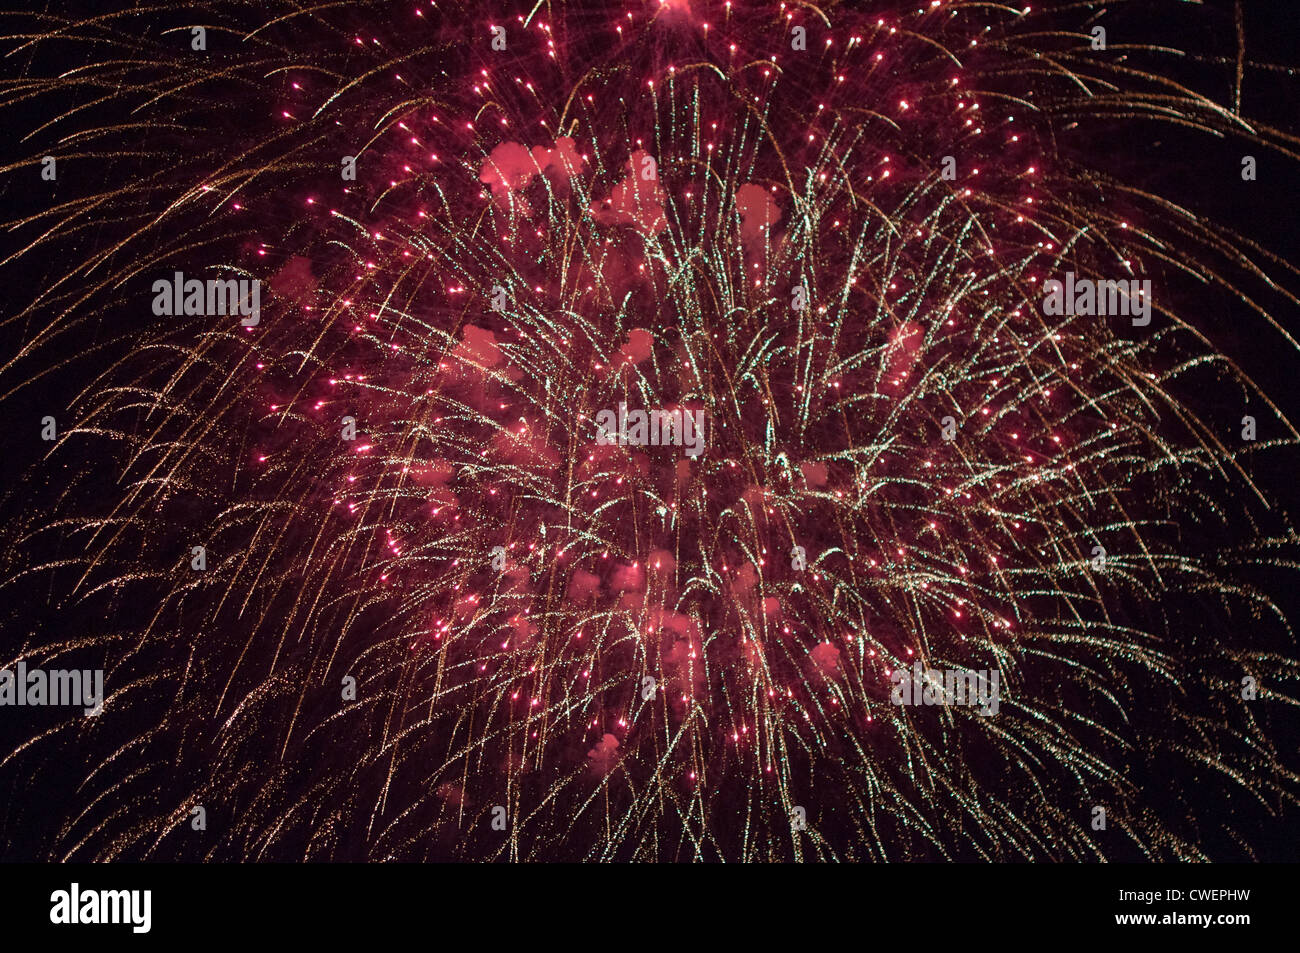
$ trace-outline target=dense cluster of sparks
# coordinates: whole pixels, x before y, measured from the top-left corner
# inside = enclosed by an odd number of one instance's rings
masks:
[[[1155,119],[1288,152],[1284,138],[1155,73],[1140,48],[1091,50],[1084,16],[977,3],[545,2],[487,14],[475,3],[314,5],[278,2],[8,22],[5,110],[42,110],[7,181],[56,156],[61,193],[9,221],[11,268],[58,260],[6,313],[5,400],[58,373],[86,376],[37,472],[50,497],[10,526],[5,592],[36,592],[49,606],[0,656],[53,666],[75,656],[106,669],[105,713],[21,733],[0,755],[6,792],[68,791],[31,849],[53,858],[829,859],[1203,857],[1206,830],[1232,829],[1234,796],[1276,812],[1295,802],[1298,777],[1263,711],[1292,702],[1297,671],[1284,618],[1249,573],[1294,559],[1294,537],[1242,465],[1248,453],[1289,451],[1298,435],[1278,412],[1267,415],[1269,439],[1248,447],[1188,402],[1189,381],[1223,381],[1228,419],[1269,404],[1180,313],[1179,274],[1244,297],[1214,260],[1245,261],[1246,245],[1059,144],[1068,128]],[[1063,274],[1157,278],[1152,325],[1088,316],[1043,316],[1041,285]],[[262,280],[261,321],[149,314],[150,284],[173,274]],[[1000,672],[1000,711],[893,705],[890,672],[913,665]],[[703,410],[705,450],[600,444],[595,415],[617,407]],[[1223,813],[1195,818],[1177,790],[1154,801],[1145,785],[1172,771]],[[1261,250],[1257,270],[1285,283],[1293,273]],[[1216,636],[1246,617],[1257,638]],[[1262,683],[1258,700],[1242,700],[1245,676]]]

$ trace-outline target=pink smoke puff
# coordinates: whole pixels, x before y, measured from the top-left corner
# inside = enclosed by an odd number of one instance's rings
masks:
[[[920,356],[920,348],[924,338],[923,328],[915,322],[905,322],[890,336],[884,374],[884,384],[886,388],[897,388],[902,386],[913,372]]]
[[[313,275],[310,259],[296,255],[289,258],[285,263],[270,279],[268,287],[275,296],[288,300],[299,306],[310,304],[313,296],[319,286],[319,280]]]
[[[599,576],[581,569],[575,569],[571,577],[567,590],[567,595],[570,600],[577,602],[586,602],[599,593],[601,586],[601,581]]]
[[[617,567],[611,577],[610,588],[614,591],[626,591],[641,592],[645,586],[645,569],[640,563],[633,565],[628,565]]]
[[[506,199],[511,192],[522,190],[539,174],[545,174],[557,181],[566,181],[584,165],[572,138],[562,137],[556,141],[556,148],[551,149],[541,146],[534,147],[531,151],[519,143],[510,141],[499,144],[489,154],[480,168],[479,179],[487,185],[496,199]]]
[[[747,252],[755,254],[762,249],[772,226],[781,218],[781,211],[770,191],[754,184],[745,184],[737,190],[735,199],[738,212],[741,219],[740,226],[741,238]]]
[[[642,235],[653,236],[667,227],[667,219],[662,204],[666,197],[659,183],[657,172],[654,177],[647,179],[643,174],[649,167],[647,160],[652,158],[643,150],[636,150],[627,163],[627,175],[612,191],[608,198],[593,205],[591,211],[597,222],[604,225],[633,225]]]
[[[605,733],[600,741],[587,754],[592,769],[600,773],[608,773],[617,763],[619,758],[618,751],[620,744],[619,739],[611,733]]]
[[[535,624],[522,614],[516,614],[509,619],[507,623],[510,629],[509,641],[511,649],[519,649],[531,646],[539,630]]]
[[[813,673],[828,681],[840,675],[840,649],[828,641],[820,643],[813,648],[810,654],[811,665]]]
[[[616,370],[629,365],[636,365],[648,359],[652,353],[654,340],[652,334],[648,329],[636,328],[629,331],[627,340],[615,355],[611,364],[611,369]]]
[[[411,465],[408,469],[407,476],[414,483],[419,486],[437,488],[442,488],[449,482],[454,472],[452,465],[448,462],[443,460],[433,460],[428,463]]]
[[[820,489],[826,486],[828,478],[828,468],[825,463],[817,462],[809,462],[798,465],[809,488]]]
[[[676,570],[677,562],[672,553],[666,549],[656,549],[651,551],[646,561],[647,568],[654,579],[661,580],[671,580]]]
[[[496,368],[502,361],[502,354],[498,346],[495,333],[490,330],[467,324],[462,331],[462,341],[453,353],[453,358],[484,368]]]

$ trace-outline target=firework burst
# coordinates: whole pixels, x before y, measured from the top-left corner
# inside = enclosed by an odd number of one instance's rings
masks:
[[[1170,78],[1155,45],[1096,51],[1082,14],[962,3],[826,5],[550,2],[485,16],[474,4],[212,4],[196,12],[9,17],[4,108],[24,120],[26,154],[3,166],[11,193],[52,155],[59,189],[10,217],[7,274],[33,276],[7,318],[3,399],[25,412],[50,380],[74,382],[29,485],[14,490],[4,580],[17,610],[5,664],[102,666],[108,691],[101,716],[24,724],[0,764],[16,806],[5,823],[10,849],[49,858],[616,859],[1201,858],[1252,844],[1241,801],[1265,817],[1291,810],[1299,789],[1287,721],[1298,673],[1278,580],[1295,558],[1294,532],[1253,472],[1257,456],[1292,454],[1298,433],[1204,329],[1208,293],[1238,301],[1284,346],[1294,270],[1105,161],[1105,145],[1147,120],[1293,160],[1294,140]],[[1149,320],[1044,312],[1044,285],[1070,274],[1082,281],[1150,280]],[[149,306],[174,276],[263,282],[255,322]],[[898,704],[898,672],[981,672],[997,679],[991,706]],[[700,446],[613,439],[600,421],[642,411],[703,422]],[[1236,420],[1249,411],[1268,436],[1244,443]],[[1215,420],[1197,390],[1231,394]]]

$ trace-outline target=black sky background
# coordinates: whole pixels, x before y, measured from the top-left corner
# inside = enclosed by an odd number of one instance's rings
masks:
[[[1178,132],[1167,124],[1118,123],[1119,137],[1103,144],[1065,143],[1114,170],[1116,178],[1139,183],[1251,238],[1295,264],[1300,262],[1300,165],[1257,149],[1258,181],[1241,181],[1241,142],[1210,143],[1204,133]],[[0,373],[0,403],[4,424],[0,525],[14,522],[14,514],[35,508],[54,513],[62,492],[59,474],[41,469],[48,446],[38,439],[40,418],[50,413],[64,423],[71,400],[127,340],[106,328],[99,340],[114,343],[105,349],[66,354],[67,365],[35,378],[33,362],[20,362],[20,375]],[[1160,43],[1225,59],[1221,65],[1187,64],[1184,78],[1220,102],[1232,101],[1236,44],[1233,3],[1228,0],[1185,13],[1186,4],[1153,0],[1107,10],[1101,18],[1113,47],[1127,42]],[[1170,293],[1202,302],[1181,312],[1204,318],[1206,335],[1244,368],[1292,420],[1300,420],[1300,360],[1279,336],[1234,298],[1189,284]],[[42,798],[50,807],[51,827],[76,809],[76,783],[85,775],[80,752],[70,752],[66,771],[52,771],[50,789],[34,792],[0,767],[0,860],[28,859],[39,855],[53,832],[19,824]],[[1300,69],[1300,5],[1284,0],[1243,3],[1247,58]],[[1300,135],[1300,74],[1248,68],[1241,90],[1242,112]],[[69,619],[52,610],[49,581],[22,592],[18,602],[0,606],[1,656],[13,655],[17,645],[69,625]],[[1262,860],[1294,860],[1300,857],[1300,812],[1293,809],[1277,820],[1248,805],[1240,806],[1250,846]],[[57,183],[43,182],[34,166],[26,176],[0,175],[0,198],[8,218],[65,197],[74,168],[69,164]],[[23,260],[0,268],[5,284],[0,308],[11,315],[27,292],[67,265],[63,262]],[[1292,519],[1300,517],[1300,489],[1293,455],[1257,465],[1254,475]],[[1252,405],[1241,392],[1207,390],[1184,397],[1231,437]],[[3,110],[3,165],[28,150],[16,140],[45,119],[34,107]],[[1262,302],[1291,333],[1300,337],[1300,308],[1254,284]],[[1261,574],[1269,592],[1282,600],[1289,619],[1300,620],[1300,597],[1286,576]],[[1154,804],[1173,805],[1175,793],[1196,803],[1196,791],[1169,791],[1170,779],[1156,775],[1139,780]],[[1295,718],[1274,724],[1269,736],[1290,748],[1292,769],[1300,766],[1300,742]],[[8,361],[35,330],[10,327],[0,345],[0,360]],[[1212,856],[1239,860],[1241,845],[1208,839],[1205,846]],[[11,747],[5,714],[0,720],[0,757]],[[14,59],[0,60],[0,75],[9,80],[17,74]],[[106,467],[100,492],[112,498],[114,473]],[[0,260],[12,254],[11,238],[0,233]],[[25,717],[56,719],[57,713],[28,711]],[[1223,805],[1203,801],[1199,809],[1210,813]],[[148,619],[152,606],[138,606],[140,620]],[[1295,644],[1277,647],[1295,656]]]

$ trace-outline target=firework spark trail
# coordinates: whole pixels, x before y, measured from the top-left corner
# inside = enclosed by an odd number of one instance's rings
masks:
[[[37,845],[49,857],[626,858],[1203,857],[1196,828],[1144,797],[1139,778],[1170,765],[1276,810],[1296,800],[1295,768],[1237,692],[1242,676],[1268,674],[1263,704],[1292,703],[1297,667],[1281,610],[1239,570],[1294,561],[1293,536],[1223,436],[1185,400],[1187,383],[1208,369],[1264,397],[1161,293],[1143,334],[1089,316],[1045,316],[1042,283],[1067,272],[1098,279],[1186,272],[1229,291],[1281,327],[1232,277],[1244,242],[1055,145],[1067,124],[1151,118],[1291,152],[1293,142],[1135,64],[1088,55],[1086,39],[1015,11],[955,2],[864,17],[847,9],[667,3],[627,12],[567,3],[504,19],[506,52],[471,5],[411,6],[412,27],[366,8],[276,5],[255,24],[241,5],[214,5],[208,58],[187,50],[188,25],[140,32],[141,13],[10,25],[11,61],[62,39],[105,45],[83,69],[8,83],[1,105],[73,101],[55,120],[63,164],[117,152],[99,191],[13,218],[17,264],[75,248],[77,267],[43,281],[5,327],[16,341],[0,392],[10,398],[54,370],[98,366],[49,460],[74,469],[51,512],[25,511],[3,576],[11,593],[42,582],[67,625],[89,622],[96,635],[67,643],[34,631],[6,657],[90,653],[108,669],[109,699],[98,721],[19,739],[0,769],[39,791],[40,760],[56,744],[93,752],[59,827]],[[205,268],[264,279],[270,293],[259,327],[182,316],[106,331],[142,307],[153,278]],[[913,665],[1001,672],[1000,713],[892,705],[890,673]],[[703,410],[706,452],[599,445],[597,414],[617,406]],[[1239,643],[1188,634],[1207,596],[1227,618],[1273,614],[1284,639]],[[1250,269],[1283,289],[1295,272],[1259,247]],[[1278,438],[1249,450],[1289,451],[1298,434],[1278,413]],[[85,360],[52,359],[94,330]],[[186,823],[195,804],[214,818],[201,836]],[[1094,804],[1108,807],[1110,834],[1088,827]],[[30,175],[37,153],[3,167],[5,176]],[[212,560],[201,574],[186,565],[198,541]],[[356,157],[356,181],[337,179],[341,157]],[[792,26],[807,29],[807,51],[791,52]]]

